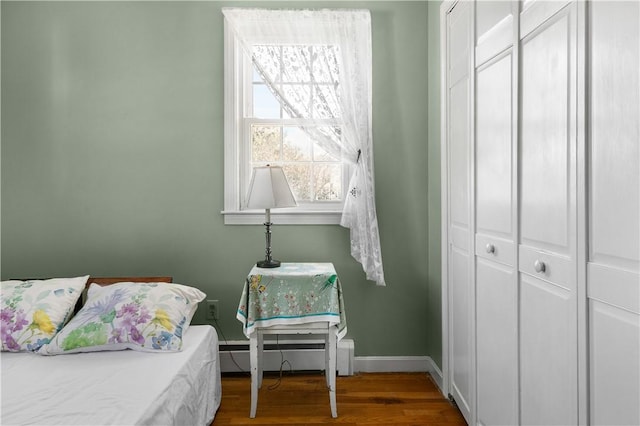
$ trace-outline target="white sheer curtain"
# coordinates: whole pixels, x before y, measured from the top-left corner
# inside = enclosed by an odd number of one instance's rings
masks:
[[[350,229],[351,241],[351,255],[362,264],[366,277],[380,285],[385,285],[375,202],[371,117],[372,93],[371,23],[369,10],[277,10],[234,8],[222,8],[225,18],[266,83],[291,117],[300,118],[335,119],[339,126],[311,126],[303,128],[329,154],[345,158],[354,164],[340,224]],[[277,84],[284,79],[289,82],[300,82],[305,84]]]

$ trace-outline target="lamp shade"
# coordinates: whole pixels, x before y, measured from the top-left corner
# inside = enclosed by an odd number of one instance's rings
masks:
[[[277,166],[254,167],[247,197],[247,208],[256,209],[267,209],[285,207],[292,207],[297,205],[283,170],[281,167]]]

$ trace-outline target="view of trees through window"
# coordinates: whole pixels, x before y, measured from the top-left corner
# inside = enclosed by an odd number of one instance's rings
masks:
[[[323,150],[317,143],[313,143],[305,132],[298,127],[274,124],[253,124],[251,128],[251,151],[252,167],[269,164],[282,166],[296,198],[299,202],[326,201],[342,201],[342,165],[341,161]]]

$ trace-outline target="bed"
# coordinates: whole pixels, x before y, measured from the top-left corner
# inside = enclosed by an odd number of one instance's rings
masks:
[[[51,425],[210,425],[220,404],[221,389],[217,334],[213,326],[193,325],[184,329],[180,350],[164,353],[156,351],[114,350],[72,353],[56,356],[49,356],[34,352],[2,352],[0,356],[1,370],[1,398],[2,402],[0,423],[4,425],[30,424]],[[96,283],[102,286],[125,282],[171,282],[169,277],[152,277],[89,279],[88,283]],[[64,327],[56,336],[64,334]]]

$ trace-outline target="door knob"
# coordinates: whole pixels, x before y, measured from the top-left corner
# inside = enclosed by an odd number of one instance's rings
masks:
[[[546,270],[546,265],[543,261],[537,260],[534,263],[534,268],[536,272],[540,273],[544,273]]]
[[[492,254],[490,253],[495,253],[495,246],[493,244],[487,243],[485,248],[487,253]]]

